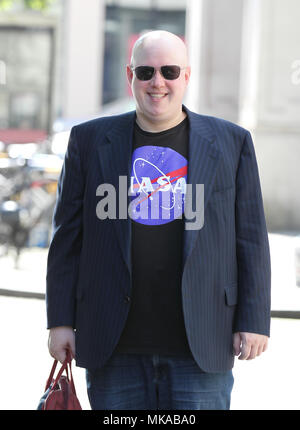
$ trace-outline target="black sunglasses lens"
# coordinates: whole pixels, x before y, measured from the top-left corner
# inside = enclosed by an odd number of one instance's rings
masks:
[[[148,66],[139,66],[135,68],[135,72],[138,79],[144,81],[150,80],[152,77],[154,73],[154,67]]]
[[[178,78],[180,74],[180,67],[175,65],[168,65],[166,66],[162,66],[161,68],[161,72],[163,76],[166,80],[174,80]],[[144,81],[151,80],[153,76],[155,71],[154,67],[148,66],[139,66],[135,68],[135,72],[138,79]]]
[[[180,67],[175,65],[170,65],[172,66],[162,66],[161,69],[162,74],[165,79],[169,80],[173,80],[178,78],[180,74]]]

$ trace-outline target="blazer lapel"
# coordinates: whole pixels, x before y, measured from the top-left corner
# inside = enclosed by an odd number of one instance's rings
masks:
[[[207,124],[207,120],[202,116],[189,111],[184,105],[184,109],[188,115],[190,127],[189,144],[188,178],[187,183],[192,185],[192,196],[193,208],[198,210],[200,209],[196,203],[196,184],[204,184],[204,200],[203,215],[206,206],[211,194],[213,184],[221,154],[219,149],[216,146],[216,137],[212,128]],[[186,262],[192,251],[196,240],[201,230],[187,230],[187,225],[190,221],[185,220],[183,259],[183,265],[185,266]]]
[[[117,218],[111,222],[114,226],[124,260],[131,275],[131,224],[127,210],[129,201],[128,198],[128,191],[130,184],[131,158],[132,150],[132,140],[133,128],[135,117],[135,110],[121,117],[117,126],[109,131],[106,135],[107,142],[103,145],[98,145],[98,155],[102,169],[104,182],[113,185],[116,191],[116,214]],[[126,219],[119,219],[120,208],[119,203],[119,192],[127,194],[126,202],[127,202],[125,215]],[[127,176],[127,189],[120,189],[120,184],[119,180],[120,176]]]

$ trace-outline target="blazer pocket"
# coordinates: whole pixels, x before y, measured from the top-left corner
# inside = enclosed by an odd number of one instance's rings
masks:
[[[238,287],[237,283],[233,283],[235,284],[230,284],[225,286],[225,297],[226,303],[228,306],[232,306],[237,304],[238,294]]]
[[[235,188],[233,185],[232,187],[221,190],[213,190],[209,199],[213,204],[225,201],[232,201],[235,196]]]

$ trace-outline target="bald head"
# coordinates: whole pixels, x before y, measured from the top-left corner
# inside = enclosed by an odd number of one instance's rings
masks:
[[[182,66],[188,66],[188,54],[186,45],[180,37],[168,31],[157,30],[155,31],[151,31],[144,34],[136,41],[133,47],[131,59],[131,65],[135,66],[144,64],[145,58],[154,57],[159,53],[160,54],[165,53],[166,60],[164,64],[178,64]]]
[[[186,46],[182,39],[175,34],[165,31],[151,31],[142,35],[135,43],[132,51],[131,64],[126,66],[127,77],[136,105],[137,122],[142,129],[152,132],[156,132],[168,129],[176,125],[184,119],[186,115],[182,108],[182,101],[189,81],[191,70],[188,61],[188,55]],[[162,66],[177,66],[180,68],[178,76],[173,79],[163,74]],[[139,78],[136,71],[138,66],[146,66],[151,67],[153,72],[148,79]]]

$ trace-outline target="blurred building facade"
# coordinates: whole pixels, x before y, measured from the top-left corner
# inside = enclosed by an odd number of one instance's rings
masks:
[[[179,0],[175,2],[167,0],[109,0],[104,1],[92,0],[86,3],[83,10],[82,3],[78,0],[66,0],[64,3],[65,7],[64,46],[66,66],[65,71],[64,114],[69,117],[85,117],[91,115],[97,115],[102,106],[132,96],[126,79],[125,68],[130,60],[131,49],[135,41],[143,31],[158,29],[165,29],[175,33],[184,38],[185,34],[186,14],[186,0]]]
[[[187,4],[187,39],[191,53],[193,76],[188,94],[187,102],[195,111],[225,118],[238,123],[250,130],[253,136],[260,172],[266,216],[269,230],[300,231],[300,177],[299,172],[300,150],[300,3],[296,0],[288,0],[284,2],[280,0],[228,0],[221,2],[217,0],[189,0]]]
[[[54,65],[57,21],[55,17],[50,15],[46,16],[28,11],[17,7],[6,12],[0,11],[0,140],[15,143],[21,143],[45,138],[50,131],[52,119],[52,113],[53,99],[55,91],[54,72]]]
[[[153,29],[164,29],[176,33],[187,41],[192,69],[191,80],[185,100],[188,107],[200,113],[222,117],[248,128],[253,135],[259,167],[269,230],[300,230],[300,202],[298,164],[300,157],[300,25],[300,3],[296,0],[194,0],[90,0],[84,3],[79,0],[57,0],[49,10],[42,14],[14,10],[0,14],[0,129],[28,128],[50,132],[54,120],[61,119],[66,124],[71,124],[106,113],[109,105],[116,103],[115,111],[130,108],[132,100],[125,74],[125,67],[128,62],[132,45],[141,32]]]

